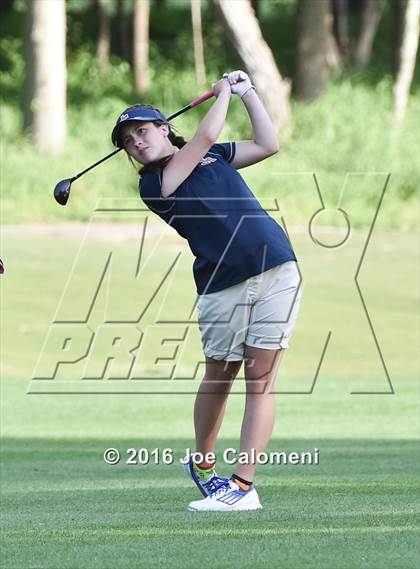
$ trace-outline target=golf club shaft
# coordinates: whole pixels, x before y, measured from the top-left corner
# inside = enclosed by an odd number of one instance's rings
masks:
[[[182,114],[188,110],[200,104],[213,96],[213,92],[211,91],[198,98],[194,100],[184,107],[175,113],[169,116],[167,119],[169,121],[178,116]],[[121,148],[118,148],[118,149],[112,152],[95,163],[73,177],[70,179],[73,181],[77,179],[83,175],[87,172],[108,159],[124,149]]]
[[[118,149],[112,152],[95,163],[76,175],[70,179],[72,180],[70,181],[74,181],[90,170],[108,159],[114,155],[122,150],[122,148],[118,148]]]

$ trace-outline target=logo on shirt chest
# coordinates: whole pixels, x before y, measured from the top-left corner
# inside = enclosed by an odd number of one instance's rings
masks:
[[[217,159],[210,157],[204,157],[206,158],[202,158],[200,162],[201,165],[208,165],[216,161],[217,161]]]

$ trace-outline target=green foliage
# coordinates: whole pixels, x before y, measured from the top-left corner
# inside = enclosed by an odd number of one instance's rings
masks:
[[[17,14],[18,13],[26,13],[26,12],[28,9],[28,4],[27,0],[14,0],[13,7]]]
[[[133,81],[131,69],[129,63],[116,58],[113,58],[112,67],[105,78],[99,67],[98,60],[91,52],[80,49],[74,55],[68,66],[68,102],[70,107],[75,106],[81,106],[89,102],[96,101],[100,101],[110,97],[113,98],[128,99],[132,94],[132,87]]]
[[[308,106],[293,102],[294,133],[289,139],[281,139],[281,150],[278,155],[241,172],[257,197],[277,195],[288,211],[290,220],[297,223],[305,214],[308,220],[313,211],[312,204],[307,204],[299,176],[316,173],[321,183],[324,198],[334,207],[348,172],[391,172],[391,183],[380,216],[384,226],[414,228],[418,222],[415,204],[419,172],[417,153],[419,133],[414,94],[410,99],[406,120],[400,128],[394,126],[392,114],[392,78],[386,75],[376,86],[364,83],[360,72],[352,72],[333,81],[327,94]],[[53,160],[38,154],[31,144],[29,137],[21,135],[21,115],[16,105],[3,103],[1,111],[1,135],[6,144],[6,160],[2,168],[3,208],[4,220],[10,222],[55,219],[88,219],[98,196],[137,196],[137,178],[132,168],[121,155],[100,166],[75,183],[68,208],[57,207],[50,194],[57,180],[73,175],[111,150],[110,134],[117,115],[128,105],[140,100],[131,90],[131,73],[128,64],[119,60],[114,64],[108,77],[103,80],[94,58],[83,51],[70,65],[69,84],[68,141],[65,155]],[[177,70],[173,61],[152,70],[152,89],[141,101],[153,103],[169,115],[199,94],[193,71]],[[239,99],[233,98],[221,140],[248,139],[252,134],[247,115]],[[372,207],[379,194],[366,188],[355,193],[352,199],[356,214],[352,221],[358,227],[371,223]],[[173,121],[175,125],[187,139],[192,136],[199,122],[209,107],[208,102]],[[281,186],[271,175],[273,171],[283,173]],[[35,195],[38,199],[30,208],[24,207],[30,197]],[[21,172],[17,181],[16,171]]]
[[[94,3],[94,0],[67,0],[67,5],[66,9],[68,13],[84,13],[87,9],[91,8]],[[113,0],[110,3],[109,0],[108,1],[109,4],[114,4]]]
[[[21,87],[24,81],[25,65],[23,55],[23,47],[21,38],[10,36],[0,37],[0,95],[3,100],[13,100],[15,103],[19,101]]]
[[[73,175],[111,150],[109,137],[116,117],[126,106],[140,101],[154,104],[167,114],[174,112],[204,91],[197,86],[193,65],[189,2],[165,2],[152,4],[150,53],[151,89],[145,96],[140,97],[133,92],[133,78],[130,64],[112,53],[109,73],[102,75],[95,53],[97,23],[95,3],[88,0],[72,0],[68,5],[68,139],[65,154],[52,160],[39,154],[33,147],[28,133],[22,133],[22,117],[19,109],[25,70],[22,38],[24,4],[20,4],[0,22],[0,73],[1,111],[0,132],[4,145],[2,176],[4,221],[13,222],[56,219],[88,219],[99,195],[137,195],[137,178],[132,168],[121,155],[94,170],[78,181],[68,207],[59,209],[50,196],[57,180]],[[290,219],[297,222],[302,214],[309,216],[313,213],[295,177],[315,172],[330,203],[335,206],[347,172],[391,172],[391,184],[380,215],[384,226],[413,228],[419,223],[415,203],[419,177],[418,144],[420,136],[415,104],[419,89],[418,78],[414,81],[405,122],[397,129],[392,118],[392,65],[388,40],[392,29],[389,6],[387,2],[374,50],[374,63],[365,70],[350,67],[333,78],[325,95],[309,105],[292,101],[294,132],[288,140],[280,132],[281,152],[276,156],[241,172],[257,197],[277,195],[287,207]],[[283,75],[290,76],[293,66],[295,27],[295,3],[288,0],[261,3],[261,23],[263,32],[273,51]],[[231,52],[221,25],[214,16],[211,2],[203,2],[205,52],[208,86],[224,72],[240,65]],[[252,135],[248,117],[240,101],[233,98],[221,140],[249,139]],[[375,192],[367,190],[354,195],[357,213],[352,222],[357,226],[369,224],[371,207],[377,198]],[[209,107],[209,102],[174,120],[175,126],[188,140]],[[267,175],[273,172],[282,173],[282,184]],[[38,198],[31,208],[24,207],[29,197],[34,195]],[[131,11],[131,2],[126,2],[126,10]]]

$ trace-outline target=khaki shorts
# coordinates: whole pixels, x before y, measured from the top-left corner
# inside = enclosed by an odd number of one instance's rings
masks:
[[[245,345],[266,349],[288,349],[291,335],[297,319],[301,297],[301,278],[296,261],[288,261],[269,270],[221,291],[202,295],[198,295],[197,308],[198,321],[202,339],[202,343],[205,356],[218,360],[233,361],[243,360]]]

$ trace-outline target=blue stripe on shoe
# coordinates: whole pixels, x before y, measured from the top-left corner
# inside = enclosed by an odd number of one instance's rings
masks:
[[[254,489],[254,485],[253,484],[247,489],[249,490],[244,490],[240,488],[222,496],[221,498],[217,498],[217,500],[228,505],[232,505],[236,503]]]
[[[224,503],[228,505],[232,505],[234,504],[244,497],[245,494],[237,492],[238,491],[234,491],[230,493],[217,499],[219,500],[217,501]]]

